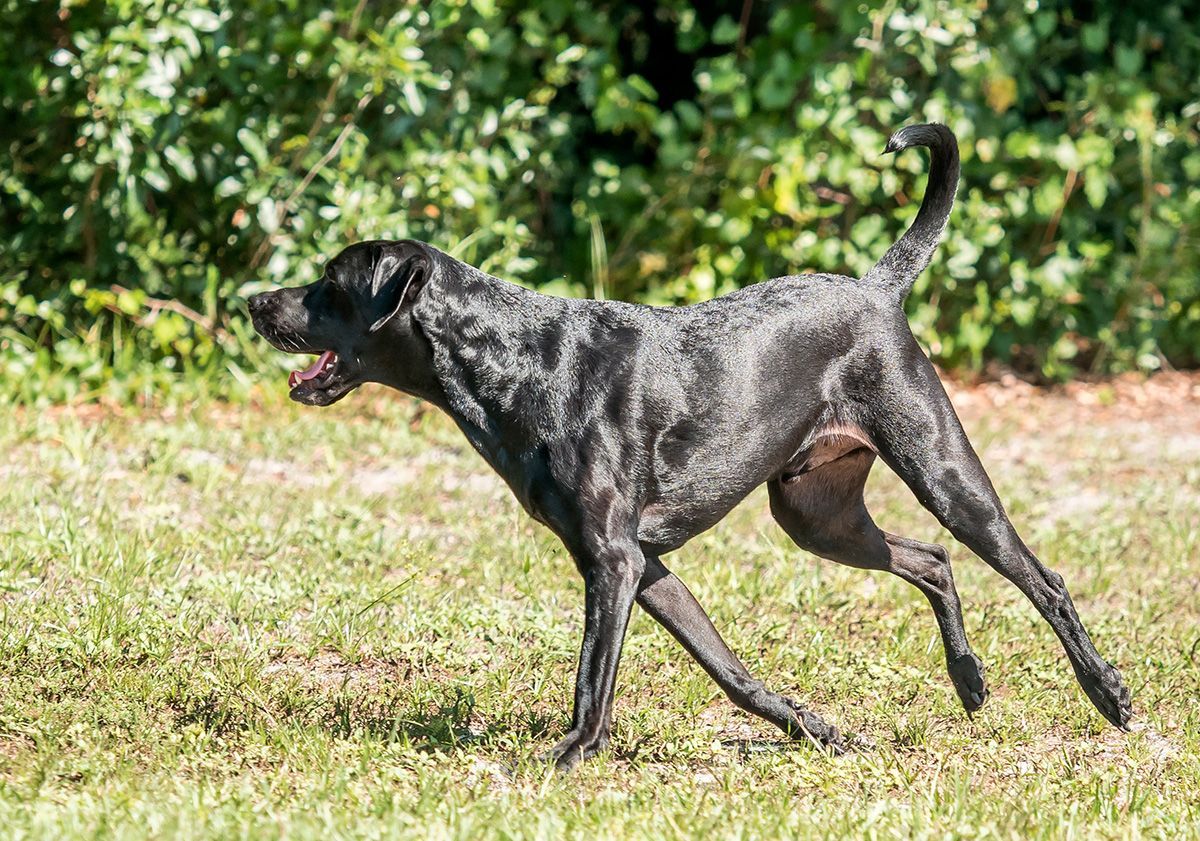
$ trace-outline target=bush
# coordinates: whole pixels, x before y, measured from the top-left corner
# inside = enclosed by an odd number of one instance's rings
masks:
[[[243,297],[275,283],[306,283],[345,243],[371,237],[421,237],[491,272],[550,291],[666,303],[694,302],[778,274],[813,270],[862,274],[906,227],[919,201],[927,165],[920,153],[880,157],[888,132],[914,120],[944,120],[959,134],[964,179],[946,243],[908,301],[915,331],[942,364],[976,368],[992,358],[1042,377],[1200,362],[1200,154],[1195,120],[1200,112],[1200,40],[1181,1],[1140,8],[1108,1],[1089,4],[931,0],[877,9],[835,2],[718,4],[673,0],[655,5],[612,2],[449,0],[427,4],[380,2],[116,0],[106,3],[0,0],[4,155],[0,157],[0,365],[9,394],[25,400],[156,394],[182,380],[210,382],[227,391],[269,360],[243,318]]]

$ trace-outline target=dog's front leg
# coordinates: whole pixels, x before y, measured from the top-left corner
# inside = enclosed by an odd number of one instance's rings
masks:
[[[548,756],[560,770],[568,770],[605,747],[609,738],[614,683],[628,620],[646,562],[636,539],[610,542],[594,550],[576,553],[576,560],[585,580],[585,627],[578,668],[571,730]]]

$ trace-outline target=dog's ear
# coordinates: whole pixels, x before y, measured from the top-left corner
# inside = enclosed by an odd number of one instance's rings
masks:
[[[428,263],[425,257],[420,255],[413,255],[403,259],[382,260],[377,268],[372,305],[373,322],[369,328],[370,333],[376,332],[400,311],[406,302],[414,300],[428,277]]]

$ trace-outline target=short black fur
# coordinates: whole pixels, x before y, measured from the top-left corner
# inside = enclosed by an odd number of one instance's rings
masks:
[[[908,329],[901,302],[931,258],[950,213],[958,178],[958,145],[944,125],[906,127],[890,139],[888,152],[919,145],[931,148],[931,183],[913,226],[862,280],[821,274],[776,278],[702,304],[676,309],[549,297],[495,278],[416,241],[372,241],[349,246],[330,262],[324,278],[308,286],[262,293],[248,302],[256,329],[282,351],[337,354],[331,369],[292,388],[293,399],[313,405],[330,405],[364,381],[378,382],[423,398],[447,412],[534,518],[558,534],[585,579],[585,623],[571,729],[550,755],[564,768],[599,751],[608,741],[614,683],[628,616],[635,601],[666,627],[740,707],[764,718],[794,737],[837,752],[843,744],[836,728],[751,677],[686,588],[660,559],[714,524],[758,485],[768,484],[772,514],[800,547],[843,564],[892,572],[923,591],[939,623],[951,679],[966,710],[977,709],[988,696],[981,663],[968,644],[946,549],[884,532],[875,525],[863,502],[862,489],[876,456],[884,460],[949,531],[1023,591],[1058,635],[1084,690],[1107,720],[1124,728],[1131,717],[1129,694],[1116,670],[1099,656],[1080,621],[1061,577],[1041,564],[1015,532],[932,367]]]

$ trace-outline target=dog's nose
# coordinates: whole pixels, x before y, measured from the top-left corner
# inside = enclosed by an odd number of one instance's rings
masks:
[[[247,299],[247,306],[251,316],[260,313],[266,308],[268,300],[268,293],[265,292],[254,295]]]

